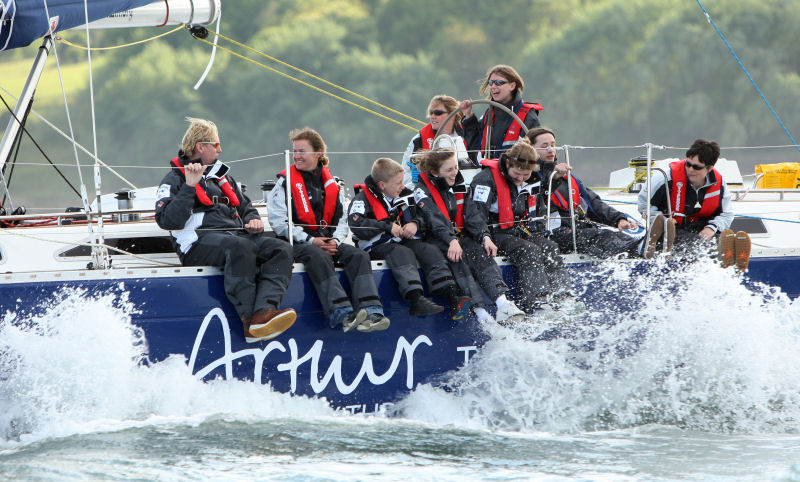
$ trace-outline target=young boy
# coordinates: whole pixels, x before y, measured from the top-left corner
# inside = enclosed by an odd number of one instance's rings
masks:
[[[410,303],[410,316],[423,316],[443,311],[443,307],[423,296],[423,290],[417,266],[417,259],[422,267],[431,293],[447,296],[451,303],[451,318],[460,319],[469,311],[469,297],[460,296],[452,274],[442,253],[435,247],[416,238],[420,223],[407,201],[412,192],[403,185],[404,172],[401,165],[389,158],[379,158],[374,162],[370,175],[366,177],[364,184],[355,186],[357,193],[348,210],[348,223],[357,245],[369,253],[372,258],[385,260],[397,282],[402,296]]]

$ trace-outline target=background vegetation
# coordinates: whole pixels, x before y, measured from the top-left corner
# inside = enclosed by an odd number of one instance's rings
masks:
[[[515,66],[525,79],[525,98],[543,103],[542,122],[558,131],[558,143],[582,146],[635,146],[647,142],[683,148],[656,153],[659,157],[677,157],[697,137],[715,138],[726,148],[724,156],[740,160],[745,172],[756,163],[798,159],[796,149],[731,149],[736,146],[786,145],[789,140],[693,0],[508,0],[500,3],[471,0],[237,0],[224,2],[221,33],[423,121],[428,100],[438,92],[462,98],[479,98],[477,82],[489,66],[502,62]],[[224,52],[218,52],[211,74],[199,91],[191,90],[209,59],[210,47],[181,32],[141,46],[93,54],[99,154],[106,162],[119,167],[119,171],[139,186],[157,185],[174,156],[188,115],[213,119],[219,125],[226,162],[281,152],[288,147],[287,131],[307,125],[321,131],[332,152],[370,152],[366,154],[332,154],[332,169],[351,184],[361,180],[380,151],[398,159],[414,132],[333,99]],[[794,108],[800,99],[800,3],[777,0],[704,0],[704,4],[790,130],[800,137],[800,111]],[[58,209],[80,203],[52,169],[22,164],[45,162],[26,140],[11,183],[15,202]],[[66,75],[70,111],[79,142],[91,149],[92,141],[85,53],[58,43],[59,58]],[[606,183],[609,170],[623,167],[628,159],[645,152],[640,148],[573,151],[571,158],[580,177],[592,184]],[[68,177],[77,182],[74,154],[70,145],[33,116],[28,127],[54,163],[67,165]],[[18,95],[38,45],[0,54],[0,86]],[[35,108],[63,130],[68,127],[52,58]],[[235,163],[236,178],[250,185],[250,196],[258,199],[258,184],[282,169],[282,155]],[[93,46],[113,45],[154,35],[157,29],[96,32]],[[116,178],[104,174],[104,193],[125,186]],[[66,32],[63,37],[85,44],[82,32]],[[258,61],[286,71],[265,58]],[[91,186],[91,172],[84,169],[84,177]],[[9,114],[4,113],[0,120],[5,127]]]

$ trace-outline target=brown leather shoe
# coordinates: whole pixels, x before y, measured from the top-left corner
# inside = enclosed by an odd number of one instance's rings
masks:
[[[245,331],[245,336],[248,342],[263,340],[268,340],[276,337],[292,326],[297,317],[296,312],[291,308],[287,308],[282,310],[270,310],[257,312],[253,317],[249,325]]]

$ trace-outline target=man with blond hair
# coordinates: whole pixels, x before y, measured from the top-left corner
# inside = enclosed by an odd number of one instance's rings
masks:
[[[246,342],[273,339],[291,326],[297,317],[293,309],[278,309],[291,279],[293,264],[292,247],[284,241],[263,236],[264,225],[257,211],[229,173],[229,167],[217,159],[222,150],[217,127],[212,121],[187,117],[189,124],[177,156],[171,160],[171,171],[163,179],[157,193],[156,210],[156,221],[161,228],[169,230],[182,263],[189,266],[208,265],[223,268],[225,292],[242,320]]]

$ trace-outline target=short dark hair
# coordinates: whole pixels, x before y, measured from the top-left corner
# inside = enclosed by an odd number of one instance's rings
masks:
[[[700,138],[695,140],[691,146],[686,152],[685,156],[687,159],[698,155],[698,160],[708,167],[711,167],[715,165],[720,155],[720,148],[717,142]]]
[[[536,127],[528,130],[525,136],[530,141],[531,145],[535,144],[536,138],[541,135],[547,133],[551,134],[555,139],[555,133],[551,129],[541,126]]]

